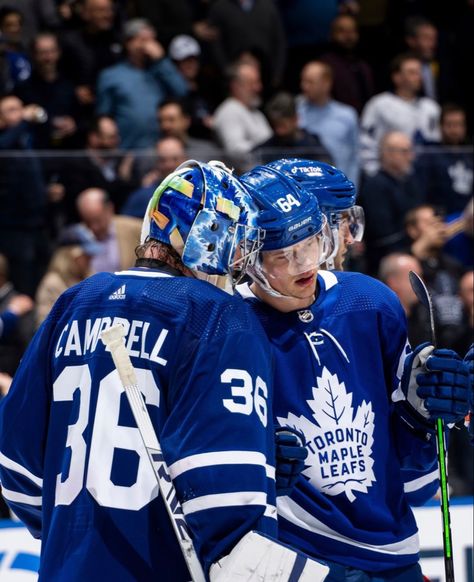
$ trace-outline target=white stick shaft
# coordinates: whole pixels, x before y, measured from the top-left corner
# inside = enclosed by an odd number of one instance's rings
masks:
[[[165,505],[193,581],[198,582],[205,582],[205,576],[191,540],[183,512],[175,491],[166,463],[164,459],[159,441],[153,426],[141,392],[138,386],[135,372],[124,342],[124,329],[122,325],[118,324],[102,332],[101,337],[103,342],[109,349],[124,388],[139,431],[152,467]]]

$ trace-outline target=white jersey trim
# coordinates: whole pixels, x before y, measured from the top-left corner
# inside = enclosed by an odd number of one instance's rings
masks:
[[[407,493],[419,490],[428,484],[438,479],[439,475],[438,468],[436,470],[428,474],[411,481],[404,483],[404,491]]]
[[[235,506],[258,505],[265,507],[265,515],[272,506],[267,505],[267,495],[265,492],[253,491],[240,491],[238,492],[205,495],[182,503],[182,508],[185,515],[189,515],[196,512],[212,509]],[[276,511],[274,516],[276,519]]]
[[[173,463],[169,468],[170,475],[173,479],[186,472],[193,469],[218,465],[236,465],[245,464],[262,466],[265,470],[267,477],[275,480],[275,468],[266,463],[266,457],[262,453],[254,451],[228,450],[230,451],[221,451],[191,455]]]
[[[244,299],[247,298],[254,298],[258,299],[251,289],[249,283],[243,283],[236,286],[235,291],[237,291]]]
[[[18,463],[9,458],[0,452],[0,464],[7,469],[12,470],[26,477],[36,485],[39,487],[43,487],[43,480],[32,473],[27,469]]]
[[[147,271],[124,270],[124,271],[115,272],[114,274],[118,276],[130,276],[147,277],[152,278],[169,277],[167,278],[174,276],[167,273],[159,272],[151,270]]]
[[[29,505],[38,506],[42,506],[42,496],[32,496],[12,491],[2,486],[2,495],[7,501],[21,503]]]
[[[305,530],[337,541],[343,543],[372,551],[390,555],[407,554],[417,554],[419,551],[419,541],[417,533],[402,540],[391,544],[375,545],[352,539],[345,536],[330,528],[309,513],[290,498],[287,496],[277,498],[278,514],[293,524]]]
[[[325,290],[327,291],[337,284],[338,282],[337,278],[334,273],[329,271],[323,270],[319,270],[317,275],[320,275],[323,280],[325,284]]]

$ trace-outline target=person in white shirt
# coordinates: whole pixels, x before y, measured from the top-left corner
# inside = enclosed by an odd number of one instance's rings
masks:
[[[259,68],[249,62],[235,64],[229,71],[229,97],[222,102],[215,112],[214,119],[214,128],[217,138],[227,154],[234,155],[247,154],[256,146],[270,138],[272,134],[271,128],[265,116],[258,108],[261,102],[262,83]]]
[[[391,62],[391,78],[394,88],[393,92],[383,92],[371,98],[364,107],[361,117],[361,134],[360,138],[362,167],[367,174],[374,175],[379,168],[378,150],[381,137],[390,131],[399,131],[409,135],[413,143],[418,144],[439,141],[440,135],[439,121],[440,115],[440,107],[436,101],[427,97],[418,97],[422,84],[422,65],[420,60],[409,52],[398,56]]]

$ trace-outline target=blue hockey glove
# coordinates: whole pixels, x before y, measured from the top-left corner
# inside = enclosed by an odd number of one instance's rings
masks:
[[[276,458],[276,488],[277,496],[289,495],[291,492],[300,474],[304,467],[304,462],[307,457],[308,452],[304,445],[305,439],[302,433],[290,427],[278,427],[275,432]]]
[[[469,433],[470,442],[474,447],[474,344],[471,344],[469,349],[464,358],[464,360],[468,366],[469,374],[470,387],[469,392],[470,396],[469,405],[468,425],[467,425]]]
[[[435,433],[435,420],[440,418],[447,423],[454,423],[461,419],[467,414],[469,394],[469,376],[467,363],[463,361],[457,353],[451,350],[441,349],[436,349],[427,342],[416,347],[412,353],[406,359],[400,387],[406,399],[397,403],[405,421],[417,431]]]

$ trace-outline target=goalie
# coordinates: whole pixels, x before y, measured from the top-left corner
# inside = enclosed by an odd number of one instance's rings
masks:
[[[276,503],[270,348],[260,324],[243,302],[223,290],[232,290],[232,273],[244,273],[260,246],[260,230],[255,226],[256,210],[244,186],[219,164],[187,163],[164,180],[151,199],[144,221],[136,268],[116,273],[100,273],[71,288],[60,297],[29,346],[8,395],[0,404],[0,476],[4,498],[34,536],[42,540],[40,581],[58,581],[185,582],[191,577],[165,510],[165,506],[113,362],[99,338],[104,330],[119,322],[125,329],[125,341],[154,429],[159,439],[205,577],[215,580],[322,580],[328,569],[276,543]]]

